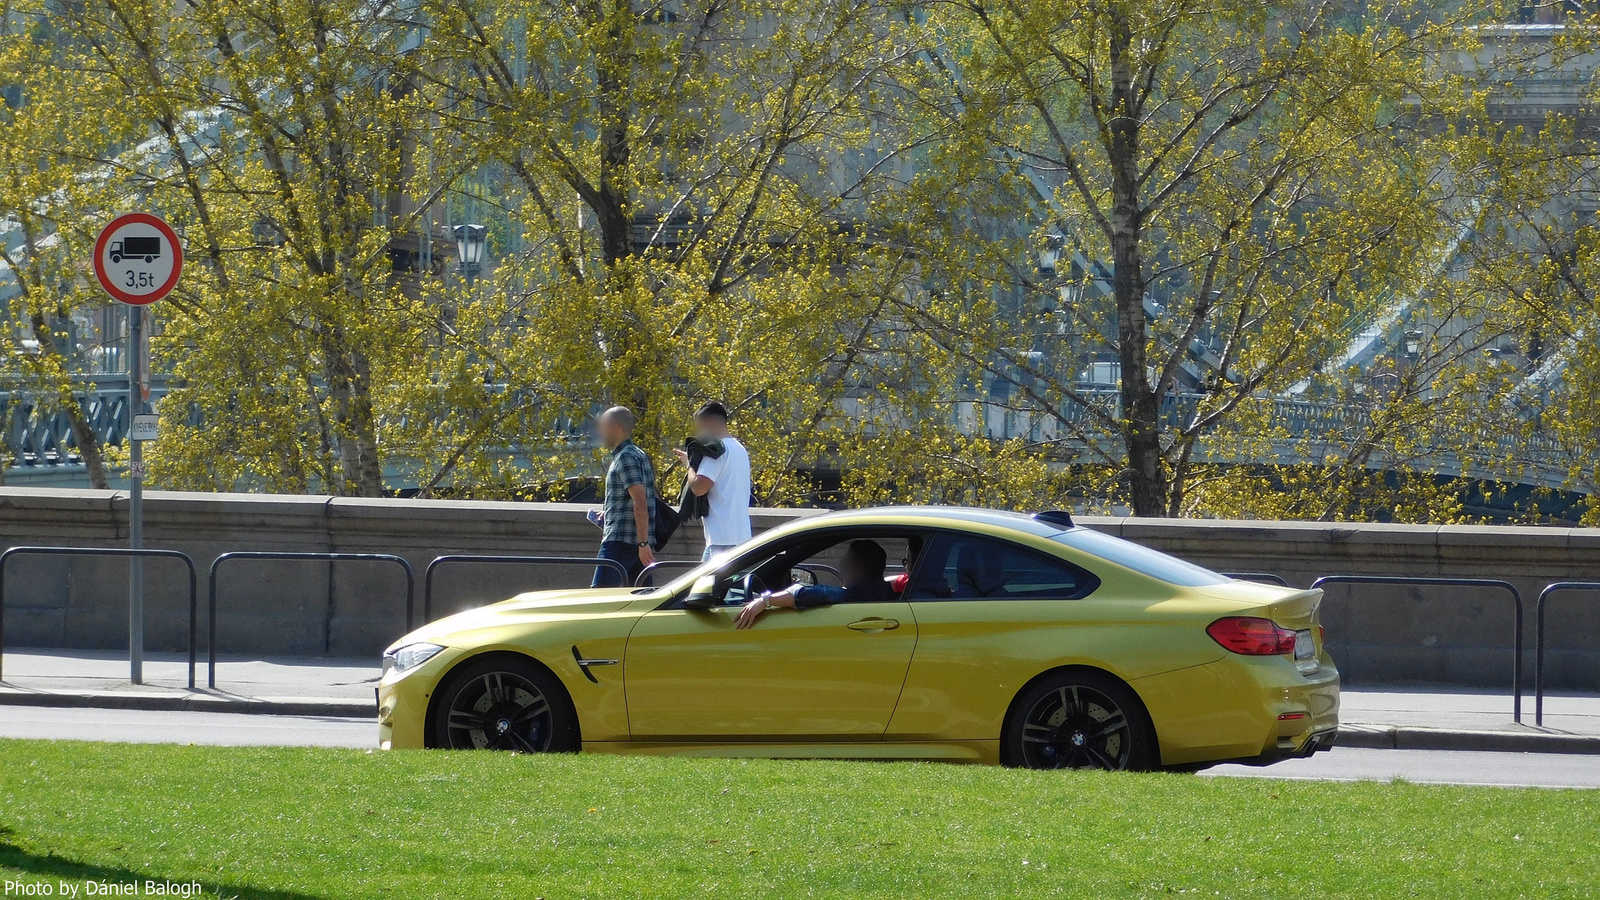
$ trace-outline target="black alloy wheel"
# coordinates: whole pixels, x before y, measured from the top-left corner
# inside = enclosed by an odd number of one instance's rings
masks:
[[[576,717],[566,693],[557,680],[530,663],[508,657],[495,657],[466,666],[449,677],[436,706],[434,728],[435,746],[451,749],[499,750],[526,753],[564,752],[578,749]]]
[[[1014,708],[1003,740],[1004,761],[1010,765],[1036,769],[1091,768],[1109,770],[1146,770],[1154,767],[1156,761],[1155,744],[1147,715],[1130,690],[1119,682],[1095,672],[1068,672],[1044,680],[1027,691]]]

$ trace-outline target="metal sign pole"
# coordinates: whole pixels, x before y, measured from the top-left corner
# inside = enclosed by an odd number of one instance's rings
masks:
[[[136,550],[142,549],[142,441],[132,440],[132,418],[143,411],[144,351],[143,306],[130,306],[128,363],[129,375],[128,391],[130,508],[129,529],[130,548]],[[137,554],[129,559],[130,591],[129,597],[130,659],[130,682],[142,685],[144,623],[143,558]]]
[[[142,482],[144,475],[142,441],[156,439],[158,424],[156,417],[143,414],[149,399],[147,343],[143,307],[167,297],[179,281],[183,265],[183,248],[178,235],[162,218],[148,213],[128,213],[116,217],[100,231],[93,252],[93,271],[101,286],[113,298],[129,306],[128,335],[128,394],[127,401],[130,493],[129,522],[130,559],[129,612],[130,682],[143,684],[144,602],[142,550]]]

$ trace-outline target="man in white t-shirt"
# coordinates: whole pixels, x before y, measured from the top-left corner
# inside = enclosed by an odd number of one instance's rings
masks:
[[[706,545],[703,561],[749,540],[752,536],[749,507],[752,486],[749,455],[743,445],[728,433],[728,412],[720,402],[711,401],[701,406],[694,416],[700,440],[704,443],[720,442],[723,451],[720,456],[705,455],[692,468],[687,489],[697,496],[704,496],[708,500],[704,522]],[[674,451],[686,465],[691,465],[689,455],[684,449]]]

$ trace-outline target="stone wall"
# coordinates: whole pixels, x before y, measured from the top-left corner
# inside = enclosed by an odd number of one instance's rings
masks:
[[[584,517],[586,507],[568,505],[150,492],[145,507],[147,546],[184,550],[199,566],[200,636],[204,650],[206,571],[218,554],[232,550],[375,552],[401,554],[416,568],[416,610],[420,620],[425,565],[437,555],[459,553],[592,557],[599,533]],[[1301,587],[1325,573],[1506,578],[1524,592],[1526,676],[1531,687],[1534,600],[1545,583],[1561,580],[1600,580],[1600,530],[1088,518],[1083,523],[1225,571],[1274,573]],[[1512,610],[1504,595],[1485,590],[1329,585],[1323,616],[1331,649],[1351,684],[1423,683],[1500,688],[1510,685]],[[373,562],[241,561],[225,564],[219,576],[218,647],[223,652],[267,655],[372,656],[404,629],[404,578],[398,568]],[[16,557],[6,564],[5,639],[8,646],[118,649],[126,646],[126,559]],[[124,492],[0,488],[0,545],[126,546],[128,501]],[[1600,690],[1600,595],[1569,594],[1551,602],[1547,684],[1554,689]],[[584,566],[462,565],[440,568],[435,585],[435,616],[532,589],[586,584],[591,570]],[[187,634],[187,580],[179,562],[147,562],[147,648],[182,650]],[[697,557],[701,534],[689,526],[663,557]],[[754,518],[758,530],[811,512],[762,509]]]

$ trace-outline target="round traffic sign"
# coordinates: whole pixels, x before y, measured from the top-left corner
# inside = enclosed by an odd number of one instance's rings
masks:
[[[132,305],[149,305],[167,296],[176,285],[182,270],[183,250],[175,231],[160,217],[144,213],[132,213],[118,216],[102,230],[95,244],[93,265],[96,276],[103,288],[116,300]]]

